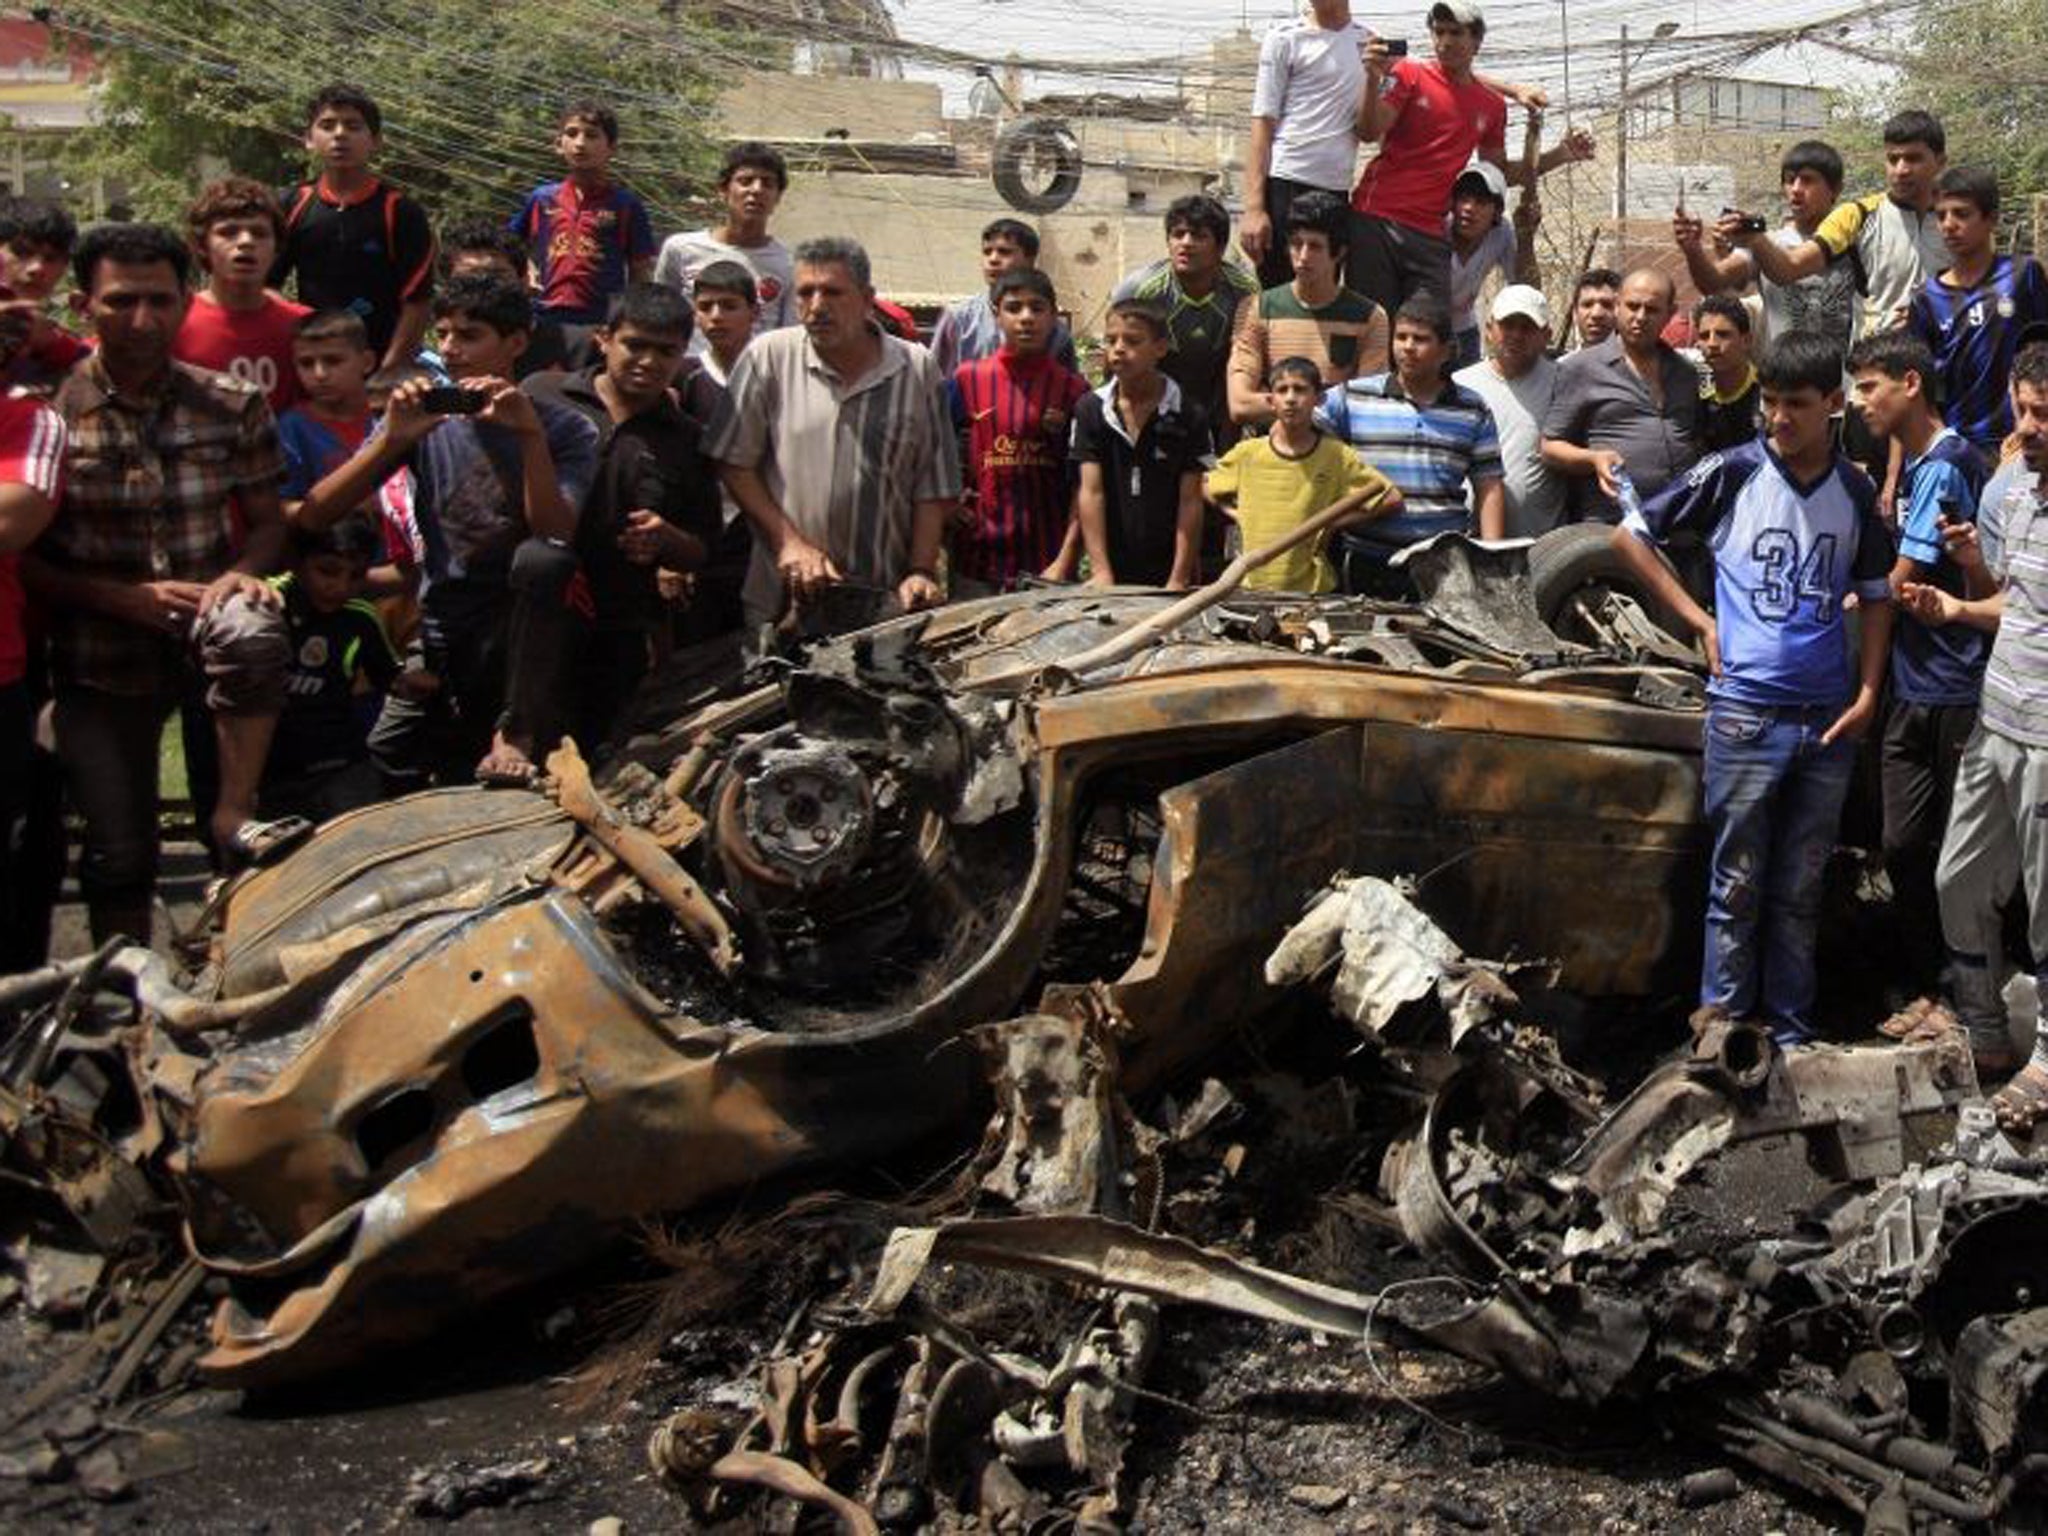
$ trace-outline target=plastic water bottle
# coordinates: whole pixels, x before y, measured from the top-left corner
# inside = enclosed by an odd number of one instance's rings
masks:
[[[1643,512],[1643,503],[1631,477],[1624,467],[1617,467],[1613,472],[1612,477],[1617,487],[1617,500],[1624,518],[1632,517],[1641,520]]]

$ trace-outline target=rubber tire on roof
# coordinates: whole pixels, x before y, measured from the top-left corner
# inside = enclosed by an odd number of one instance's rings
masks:
[[[1540,618],[1554,628],[1570,596],[1588,585],[1599,585],[1628,594],[1640,604],[1647,618],[1682,643],[1691,643],[1691,629],[1666,605],[1654,598],[1611,545],[1612,525],[1594,522],[1563,525],[1537,538],[1529,551],[1530,587]],[[1660,550],[1657,557],[1669,567],[1671,562]]]
[[[997,191],[1009,205],[1025,213],[1040,214],[1055,212],[1071,201],[1079,188],[1083,167],[1081,146],[1075,135],[1059,120],[1041,117],[1022,117],[1005,126],[997,135],[992,155],[992,177]],[[1051,156],[1056,167],[1052,181],[1036,191],[1023,180],[1024,162],[1034,151]]]

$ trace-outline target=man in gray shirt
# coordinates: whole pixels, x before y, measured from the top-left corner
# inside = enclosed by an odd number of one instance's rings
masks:
[[[1904,582],[1899,590],[1912,622],[1963,623],[1995,632],[1976,728],[1963,752],[1937,874],[1941,923],[1949,954],[1957,1015],[1966,1027],[1980,1077],[2009,1071],[2018,1064],[2000,991],[2003,934],[2001,908],[2016,884],[2023,888],[2029,914],[2029,942],[2037,967],[2048,958],[2048,822],[2038,811],[2048,800],[2048,342],[2023,346],[2012,367],[2010,390],[2026,469],[1995,507],[1987,499],[1980,517],[1987,544],[1996,533],[1997,555],[1987,563],[1969,524],[1943,528],[1948,550],[1963,570],[1967,595],[1960,598],[1930,583]],[[2048,1114],[2048,1027],[2037,1032],[2031,1060],[1991,1101],[2002,1128],[2022,1136]],[[2037,969],[2036,984],[2048,1004],[2048,983]]]
[[[1559,365],[1546,355],[1552,338],[1548,301],[1538,288],[1516,284],[1501,288],[1490,307],[1485,328],[1489,356],[1453,375],[1456,382],[1482,397],[1491,412],[1498,436],[1505,480],[1506,532],[1511,537],[1535,537],[1559,525],[1564,515],[1565,485],[1543,459],[1541,448],[1542,425],[1554,396]]]
[[[1556,390],[1543,423],[1541,455],[1551,468],[1571,481],[1576,520],[1619,521],[1617,472],[1624,469],[1644,500],[1688,470],[1698,457],[1699,371],[1659,338],[1675,306],[1675,289],[1668,275],[1647,267],[1628,273],[1621,285],[1616,333],[1605,341],[1569,355],[1559,365]]]
[[[873,292],[868,254],[852,239],[829,238],[804,242],[795,253],[795,284],[801,327],[776,331],[754,340],[733,367],[726,400],[705,448],[720,464],[723,484],[752,524],[756,542],[741,601],[750,627],[780,619],[787,601],[802,607],[841,581],[890,588],[906,610],[938,602],[937,566],[943,533],[961,493],[958,447],[936,364],[927,349],[885,334],[872,317]]]

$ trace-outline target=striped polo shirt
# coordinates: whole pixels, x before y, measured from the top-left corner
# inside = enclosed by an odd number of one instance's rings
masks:
[[[1316,425],[1349,443],[1367,463],[1385,475],[1403,495],[1402,512],[1350,532],[1349,538],[1367,543],[1406,546],[1448,531],[1468,531],[1472,525],[1466,497],[1467,484],[1503,478],[1504,471],[1495,424],[1485,401],[1469,388],[1450,380],[1434,401],[1420,406],[1404,394],[1394,373],[1380,373],[1327,390],[1316,410]]]
[[[792,327],[758,336],[741,355],[730,374],[726,399],[705,448],[711,459],[757,470],[776,505],[801,536],[826,552],[848,580],[893,588],[907,573],[915,508],[919,501],[956,498],[961,489],[957,442],[936,363],[926,349],[874,330],[881,347],[876,363],[857,379],[845,381],[817,355],[807,330]],[[750,625],[775,620],[782,610],[783,585],[766,541],[757,541],[741,599]]]
[[[1074,405],[1088,389],[1083,379],[1045,353],[1021,357],[1005,348],[994,355],[959,367],[948,386],[953,420],[967,437],[969,475],[975,494],[972,522],[956,534],[953,544],[954,569],[964,575],[1000,586],[1043,570],[1057,556],[1065,534],[1072,497],[1068,447]]]
[[[1987,500],[1979,516],[1983,544],[1997,553],[1989,557],[1993,572],[2004,582],[2004,607],[1986,671],[1979,718],[1982,727],[2028,747],[2048,747],[2048,632],[2048,504],[2041,495],[2040,475],[2022,472],[1999,501]]]

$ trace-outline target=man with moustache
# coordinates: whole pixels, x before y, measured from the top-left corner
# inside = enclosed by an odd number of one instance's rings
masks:
[[[741,355],[730,377],[726,403],[706,445],[726,488],[753,525],[756,543],[741,601],[750,630],[780,620],[787,606],[812,604],[837,583],[852,582],[888,589],[906,610],[939,602],[938,563],[945,528],[962,494],[958,447],[936,362],[926,349],[884,333],[874,318],[871,270],[867,251],[851,238],[827,237],[799,245],[794,262],[799,327],[762,335]]]

